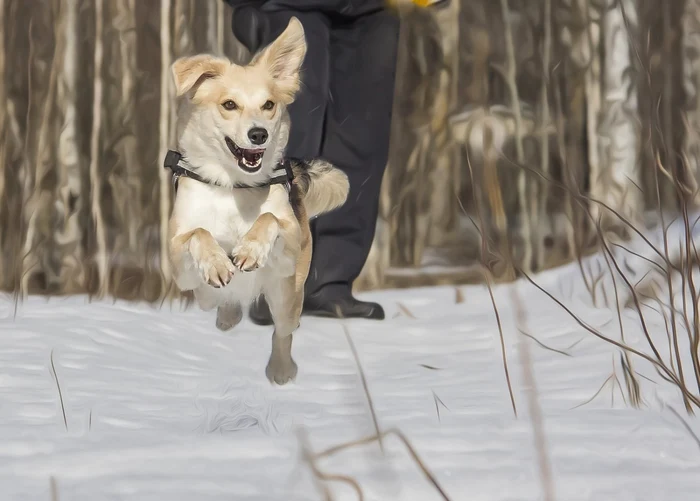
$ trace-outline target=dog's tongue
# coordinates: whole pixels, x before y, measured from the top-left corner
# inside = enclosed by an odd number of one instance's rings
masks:
[[[262,156],[265,150],[259,149],[254,150],[250,149],[245,149],[247,150],[242,150],[243,156],[246,161],[250,163],[254,163],[258,161]]]

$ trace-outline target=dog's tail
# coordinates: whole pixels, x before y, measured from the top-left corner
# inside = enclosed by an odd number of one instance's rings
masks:
[[[301,172],[297,170],[302,166],[295,166],[295,177],[301,181],[301,186],[304,197],[304,205],[309,218],[328,212],[341,206],[345,203],[349,192],[349,183],[347,175],[331,164],[322,160],[313,160],[305,165]]]

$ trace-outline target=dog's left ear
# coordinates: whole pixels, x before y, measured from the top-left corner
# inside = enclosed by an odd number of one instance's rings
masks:
[[[207,78],[211,78],[222,75],[230,63],[225,59],[209,55],[198,55],[196,56],[182,57],[173,62],[171,69],[176,89],[176,93],[177,97],[184,95]]]
[[[266,68],[274,81],[278,93],[287,104],[291,103],[300,87],[300,71],[307,49],[303,27],[301,23],[296,17],[292,17],[287,26],[280,36],[263,50],[255,59],[252,64]]]

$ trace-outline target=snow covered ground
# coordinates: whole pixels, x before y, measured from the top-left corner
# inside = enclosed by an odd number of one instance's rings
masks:
[[[51,500],[51,477],[60,501],[137,500],[252,500],[309,501],[322,499],[306,464],[300,460],[299,431],[303,430],[314,451],[372,434],[373,426],[358,370],[340,321],[304,318],[292,351],[300,369],[296,384],[272,388],[263,375],[270,347],[271,328],[254,326],[247,320],[225,335],[214,328],[214,314],[107,301],[89,304],[84,298],[30,298],[19,306],[16,317],[11,299],[0,301],[0,500]],[[498,329],[488,292],[484,286],[461,287],[464,302],[457,302],[454,287],[377,292],[362,296],[384,303],[389,318],[383,322],[349,321],[345,324],[359,353],[381,428],[401,429],[452,500],[526,501],[543,499],[519,350],[521,341],[529,344],[557,501],[694,501],[700,498],[700,446],[668,405],[678,410],[696,434],[700,433],[700,420],[686,417],[677,391],[646,364],[634,361],[642,385],[643,407],[635,410],[625,403],[612,371],[623,382],[617,350],[586,332],[542,293],[524,281],[517,286],[526,317],[523,329],[540,343],[517,334],[509,285],[495,287],[495,299],[500,311],[518,415],[514,416],[505,380]],[[361,486],[367,500],[428,501],[442,499],[416,466],[399,439],[388,438],[384,457],[375,443],[347,450],[317,463],[325,473],[352,476]],[[580,277],[574,265],[540,275],[537,281],[577,310],[587,322],[616,338],[617,316],[613,310],[593,307],[582,299]],[[641,348],[645,342],[631,312],[624,312],[628,343]],[[359,499],[349,485],[330,483],[335,500]],[[652,329],[661,330],[664,321],[651,319]],[[65,411],[65,422],[54,373],[58,380]]]

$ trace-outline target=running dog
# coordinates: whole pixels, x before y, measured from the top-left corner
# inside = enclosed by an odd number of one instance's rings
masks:
[[[349,189],[348,178],[342,171],[321,160],[305,162],[284,158],[290,124],[287,106],[292,103],[300,87],[300,70],[306,51],[304,30],[298,19],[292,18],[282,34],[244,66],[235,65],[227,59],[208,55],[199,55],[177,59],[171,67],[177,97],[177,150],[169,151],[164,165],[172,170],[176,192],[169,225],[169,256],[179,290],[192,290],[200,307],[207,311],[217,308],[216,326],[226,331],[240,322],[243,310],[263,292],[268,302],[274,323],[271,355],[265,372],[270,382],[282,385],[296,378],[297,367],[291,355],[292,335],[299,325],[305,281],[308,275],[312,249],[308,219],[344,205]]]

